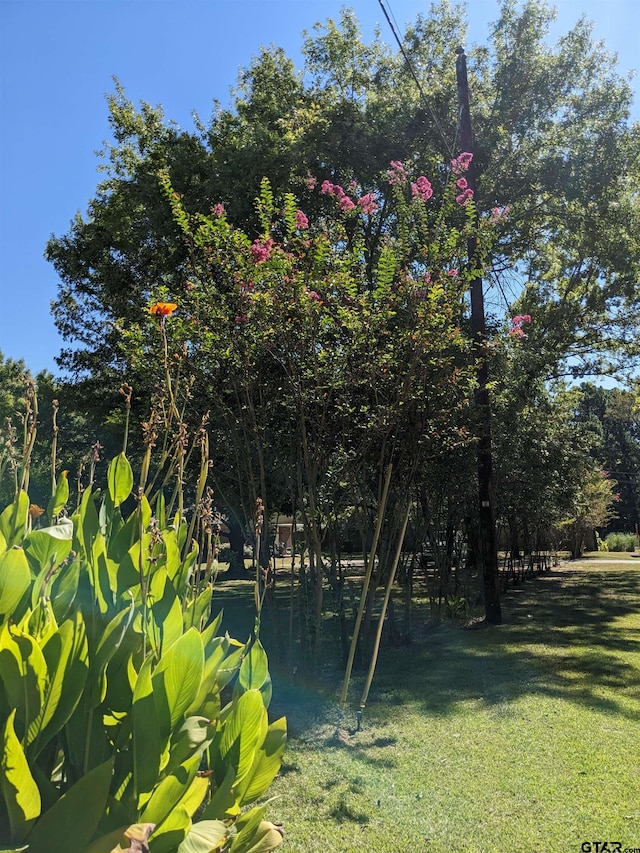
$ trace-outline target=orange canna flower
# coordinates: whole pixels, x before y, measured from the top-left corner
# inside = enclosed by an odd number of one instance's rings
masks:
[[[36,519],[40,517],[45,511],[43,508],[35,504],[30,504],[29,509],[29,515],[31,519]]]
[[[162,317],[166,317],[171,316],[178,306],[174,303],[162,302],[156,302],[150,309],[150,313],[154,315],[159,315]]]

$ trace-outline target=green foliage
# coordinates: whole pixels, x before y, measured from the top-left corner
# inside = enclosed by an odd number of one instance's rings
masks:
[[[410,163],[417,174],[443,176],[457,132],[458,115],[454,60],[450,45],[465,44],[464,9],[439,2],[407,26],[401,51],[389,48],[378,35],[365,43],[352,10],[312,28],[304,39],[305,75],[301,76],[280,48],[263,49],[241,73],[230,108],[217,110],[208,125],[191,132],[174,128],[156,107],[131,102],[118,82],[107,102],[114,140],[104,153],[104,178],[85,218],[75,219],[66,235],[52,239],[46,252],[62,279],[55,314],[62,332],[78,344],[63,354],[63,363],[77,375],[101,376],[91,391],[116,390],[126,367],[135,388],[153,388],[141,371],[135,378],[124,354],[123,333],[142,322],[149,294],[161,282],[179,298],[186,289],[189,250],[181,238],[190,214],[208,215],[214,204],[224,202],[227,218],[251,235],[267,237],[273,217],[273,199],[257,188],[267,175],[276,197],[294,188],[305,212],[314,216],[323,208],[306,183],[308,174],[347,186],[352,179],[368,191],[393,159]],[[511,270],[520,269],[529,281],[527,310],[539,305],[537,342],[542,348],[539,363],[549,374],[573,354],[570,370],[603,369],[613,349],[627,359],[633,348],[633,289],[638,270],[638,211],[633,192],[638,182],[638,135],[628,117],[633,91],[602,46],[592,40],[589,22],[581,20],[554,45],[547,37],[554,10],[544,2],[529,0],[520,6],[504,0],[487,43],[468,50],[479,180],[475,202],[465,209],[468,217],[511,205],[511,214],[500,222],[500,240],[492,257],[494,272],[507,292]],[[170,211],[156,177],[159,171],[167,173],[183,211]],[[429,84],[429,119],[425,121],[425,105],[407,67],[405,55]],[[405,247],[410,239],[406,221],[397,221],[397,238]],[[372,247],[386,239],[385,230],[371,229],[368,239]]]
[[[416,486],[410,526],[437,540],[438,527],[474,542],[473,440],[478,428],[467,405],[473,392],[473,355],[468,348],[467,286],[471,275],[491,270],[494,323],[489,352],[500,518],[513,534],[511,544],[533,547],[556,522],[576,517],[587,457],[595,455],[567,408],[545,385],[550,378],[628,368],[637,354],[638,208],[638,132],[628,119],[632,90],[582,21],[555,43],[546,38],[553,15],[546,2],[504,0],[486,44],[468,49],[477,183],[475,197],[460,211],[449,166],[457,145],[459,116],[452,44],[465,44],[464,10],[439,2],[407,27],[400,52],[376,37],[365,43],[352,11],[314,27],[304,39],[305,75],[278,48],[264,49],[241,73],[231,103],[191,133],[167,122],[159,109],[129,101],[119,83],[107,102],[114,140],[104,153],[104,174],[87,214],[49,242],[46,252],[61,278],[55,321],[73,345],[62,355],[91,421],[109,424],[123,375],[136,387],[131,417],[140,420],[166,368],[157,357],[158,328],[147,315],[150,297],[180,304],[166,331],[170,363],[191,382],[179,404],[193,425],[210,410],[216,496],[234,528],[234,564],[243,574],[242,541],[254,540],[256,498],[271,511],[296,504],[315,552],[304,608],[319,625],[322,585],[313,586],[323,541],[336,549],[347,523],[369,541],[387,455],[394,454],[393,506]],[[389,183],[390,162],[402,160],[412,180],[429,175],[435,197],[427,204],[417,203],[407,182]],[[532,315],[526,338],[504,344],[500,315],[506,310]],[[617,510],[628,530],[639,520],[634,491],[622,480]],[[498,239],[483,241],[476,258],[466,261],[466,240],[475,235],[475,215]],[[337,197],[318,191],[324,180],[341,189],[356,207],[340,210]],[[408,70],[405,54],[428,85],[428,110]],[[614,456],[622,461],[630,444],[621,435]],[[371,216],[358,204],[368,196],[378,205]],[[310,228],[296,229],[298,204]],[[510,307],[514,275],[521,297]],[[464,273],[457,282],[443,278],[453,269]],[[263,570],[267,565],[266,535],[261,540]]]
[[[611,532],[605,537],[606,550],[616,552],[632,552],[636,550],[637,541],[635,534],[629,533]]]
[[[255,635],[244,644],[218,633],[220,618],[207,625],[212,572],[196,577],[195,548],[182,557],[176,543],[186,536],[186,522],[178,517],[160,529],[144,494],[128,517],[122,515],[121,506],[132,490],[133,477],[128,459],[121,453],[109,465],[105,494],[87,487],[75,515],[49,527],[32,529],[24,491],[0,514],[0,716],[2,739],[0,770],[0,844],[16,847],[23,843],[36,852],[108,853],[136,836],[138,823],[152,827],[146,833],[152,853],[201,850],[229,838],[230,850],[273,849],[282,839],[270,824],[254,822],[255,809],[243,815],[242,806],[262,797],[278,771],[286,739],[285,720],[268,723],[267,707],[271,691],[266,655]],[[207,818],[192,827],[192,817],[199,809]],[[62,512],[57,490],[53,515]]]

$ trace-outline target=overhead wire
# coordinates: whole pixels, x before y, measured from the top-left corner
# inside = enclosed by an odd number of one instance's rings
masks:
[[[392,10],[385,5],[385,0],[377,0],[380,6],[393,36],[404,59],[406,65],[416,85],[423,102],[427,109],[439,133],[447,152],[452,159],[455,155],[455,148],[459,135],[461,116],[459,111],[453,143],[451,146],[432,107],[410,59],[398,34],[398,25]],[[497,276],[492,276],[494,283],[498,284],[505,305],[509,308],[510,302]]]
[[[438,131],[445,146],[447,152],[452,159],[455,155],[454,148],[458,135],[459,123],[459,118],[453,145],[452,147],[449,142],[435,113],[424,91],[422,84],[417,75],[414,69],[411,61],[398,34],[393,13],[387,10],[384,0],[378,0],[380,6],[405,62],[408,69],[417,87],[421,97]]]

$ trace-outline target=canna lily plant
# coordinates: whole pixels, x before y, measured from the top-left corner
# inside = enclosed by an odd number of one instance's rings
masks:
[[[19,489],[13,502],[0,513],[0,849],[14,853],[118,853],[126,849],[164,853],[270,851],[282,842],[282,832],[265,818],[265,805],[258,805],[279,769],[286,739],[286,719],[268,720],[271,685],[267,657],[256,632],[244,644],[221,632],[221,616],[209,619],[215,559],[209,554],[204,572],[193,529],[180,509],[170,516],[162,489],[135,487],[132,469],[124,450],[110,462],[104,493],[89,485],[70,518],[63,513],[70,492],[66,474],[53,484],[47,526],[33,528],[36,516],[25,489]],[[123,504],[134,495],[135,509],[123,514]]]

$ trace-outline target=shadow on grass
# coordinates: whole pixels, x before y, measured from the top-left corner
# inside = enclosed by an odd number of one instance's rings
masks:
[[[340,802],[329,813],[330,817],[334,819],[337,823],[350,822],[362,825],[368,825],[371,821],[371,817],[367,813],[356,808],[349,804],[345,798],[341,798]]]
[[[522,695],[535,694],[562,698],[588,707],[633,718],[640,716],[640,565],[605,567],[591,564],[587,567],[563,566],[560,570],[540,575],[509,591],[503,598],[504,625],[471,632],[447,622],[427,627],[422,641],[411,646],[382,649],[367,707],[397,707],[416,702],[430,715],[452,714],[459,702],[478,701],[495,707],[497,713],[508,713],[508,703]],[[271,667],[274,674],[276,713],[288,715],[292,735],[304,739],[315,728],[336,724],[336,691],[343,673],[338,667],[332,671],[333,679],[323,672],[323,687],[301,672],[293,683],[275,666],[275,640],[266,620],[263,640],[271,658]],[[225,629],[240,639],[249,635],[255,616],[248,584],[242,582],[243,589],[226,588],[214,598],[214,612],[218,603],[225,607]],[[354,674],[353,696],[357,696],[361,674]]]
[[[537,693],[561,698],[594,708],[637,719],[640,713],[640,702],[635,710],[622,697],[640,700],[640,574],[637,570],[595,571],[590,568],[585,570],[564,570],[537,577],[504,597],[505,624],[480,631],[464,631],[444,624],[428,635],[423,647],[389,651],[386,663],[380,670],[375,692],[370,698],[370,705],[381,695],[389,703],[389,689],[395,685],[396,702],[419,701],[429,714],[448,714],[459,701],[477,700],[497,706],[525,694]],[[635,626],[619,623],[636,614]],[[630,659],[634,654],[639,656],[634,664]]]

